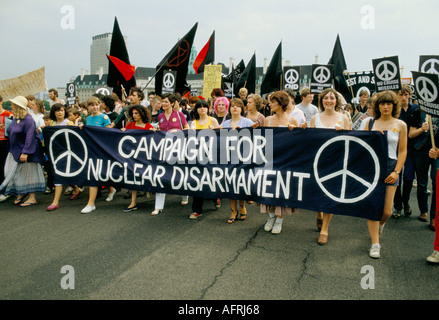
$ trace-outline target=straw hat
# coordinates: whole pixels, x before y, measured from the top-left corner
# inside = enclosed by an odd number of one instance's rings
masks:
[[[12,103],[26,110],[27,110],[27,107],[28,101],[25,97],[21,96],[18,96],[14,98],[8,100],[12,102]]]

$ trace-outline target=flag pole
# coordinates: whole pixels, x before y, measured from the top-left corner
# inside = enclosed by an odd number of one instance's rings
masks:
[[[349,83],[349,85],[353,99],[353,101],[355,109],[356,111],[357,107],[356,109],[355,98],[354,93],[352,87],[350,83],[350,77],[349,72],[345,71],[343,72],[348,75]]]

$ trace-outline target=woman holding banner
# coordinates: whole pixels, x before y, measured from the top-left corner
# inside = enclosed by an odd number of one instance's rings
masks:
[[[328,88],[319,95],[318,105],[320,113],[315,114],[310,121],[310,128],[322,128],[340,130],[351,130],[350,122],[348,116],[340,112],[342,104],[340,97],[334,89]],[[318,242],[321,246],[327,244],[328,238],[328,231],[329,223],[332,217],[332,214],[318,212],[318,226],[321,219],[321,228]]]
[[[129,108],[128,111],[129,118],[134,120],[129,122],[124,128],[120,129],[125,132],[128,129],[148,130],[152,130],[156,131],[150,122],[150,114],[144,106],[140,105],[134,105]],[[125,212],[129,212],[137,210],[137,190],[131,190],[131,201],[130,205],[123,210]]]
[[[250,94],[247,99],[247,112],[245,113],[245,117],[251,120],[255,123],[258,123],[259,126],[263,127],[264,125],[265,118],[263,114],[259,112],[263,106],[263,100],[261,96],[257,94]]]
[[[242,100],[238,98],[233,98],[230,102],[230,107],[231,119],[224,122],[222,126],[224,128],[232,128],[232,129],[248,127],[255,125],[253,121],[249,119],[244,117],[244,112],[245,108],[244,104]],[[228,218],[228,223],[234,223],[238,213],[237,208],[237,200],[233,199],[229,199],[229,202],[231,210],[231,215],[229,219]],[[245,220],[247,216],[247,212],[245,206],[245,200],[239,200],[240,206],[239,212],[240,216],[239,220]]]
[[[195,130],[206,129],[214,129],[219,128],[218,122],[214,117],[208,116],[209,110],[209,104],[204,100],[201,99],[196,102],[195,108],[193,114],[193,120],[191,125],[191,129]],[[196,196],[193,196],[192,210],[192,214],[188,217],[193,220],[197,218],[203,214],[203,208],[204,198]],[[216,207],[218,208],[219,202],[218,204],[219,198],[216,201]]]
[[[283,91],[275,91],[270,97],[270,108],[274,115],[266,117],[264,123],[264,127],[289,127],[291,130],[298,126],[297,120],[286,113],[286,111],[290,101],[287,93]],[[267,221],[264,226],[264,230],[268,232],[270,231],[274,234],[278,234],[281,232],[283,219],[285,215],[291,215],[296,209],[280,206],[260,204],[260,209],[261,213],[268,213],[269,216]]]
[[[374,111],[374,118],[369,120],[364,130],[370,130],[387,131],[388,151],[387,177],[384,182],[387,184],[383,214],[380,222],[376,221],[368,220],[368,225],[369,233],[371,238],[372,244],[369,254],[371,258],[380,258],[380,253],[379,234],[382,233],[385,223],[391,215],[394,197],[399,181],[399,175],[404,165],[407,153],[407,127],[404,121],[398,119],[400,111],[400,102],[397,95],[392,91],[384,91],[379,93],[373,103]]]
[[[66,111],[66,107],[60,103],[54,103],[51,108],[49,116],[50,120],[50,126],[72,126],[75,124],[68,119],[68,114]],[[55,184],[55,191],[54,198],[52,202],[46,209],[48,211],[53,211],[59,208],[59,201],[62,193],[63,187],[61,184]],[[53,164],[51,169],[53,175]]]
[[[0,192],[3,191],[5,195],[12,194],[18,194],[14,204],[23,207],[37,205],[36,192],[44,192],[46,188],[43,170],[41,164],[43,160],[43,156],[41,144],[36,128],[35,122],[29,113],[27,108],[28,100],[22,96],[18,96],[13,99],[10,99],[12,112],[15,117],[7,128],[6,131],[8,135],[8,153],[5,164],[5,179],[0,187]],[[25,200],[26,195],[30,195],[26,201]]]
[[[176,131],[188,129],[188,124],[186,118],[183,113],[174,109],[175,104],[177,99],[175,95],[171,93],[166,93],[163,97],[161,101],[163,112],[158,115],[158,130],[169,132],[176,132]],[[155,210],[151,212],[151,215],[156,215],[162,212],[164,205],[166,194],[164,193],[156,193],[155,204]],[[181,205],[186,205],[188,202],[188,196],[182,196]]]

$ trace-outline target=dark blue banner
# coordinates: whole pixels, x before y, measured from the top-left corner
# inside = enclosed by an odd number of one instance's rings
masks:
[[[387,160],[387,139],[381,132],[337,131],[329,129],[298,129],[291,131],[286,128],[275,128],[203,130],[186,130],[173,133],[159,131],[133,130],[122,130],[94,127],[46,127],[43,134],[48,155],[53,164],[56,184],[95,186],[106,185],[136,190],[186,195],[197,195],[206,198],[213,198],[251,200],[266,204],[292,207],[379,220],[382,215],[386,188],[385,184]]]

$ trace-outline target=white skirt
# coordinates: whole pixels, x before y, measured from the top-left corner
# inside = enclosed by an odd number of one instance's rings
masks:
[[[6,195],[11,194],[19,195],[37,192],[44,192],[46,188],[44,173],[42,167],[39,163],[33,162],[17,163],[10,152],[8,154],[5,165],[5,172],[6,176],[5,179],[0,187],[0,192]]]

